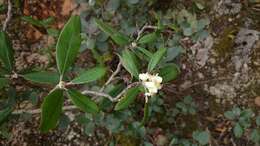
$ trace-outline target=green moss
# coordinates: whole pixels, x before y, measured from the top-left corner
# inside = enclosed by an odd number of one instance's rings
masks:
[[[222,109],[224,109],[222,104],[217,103],[216,100],[217,97],[211,96],[209,102],[209,106],[210,110],[209,110],[213,115],[217,115],[224,112],[224,110]]]
[[[237,33],[239,28],[236,26],[231,26],[224,29],[224,30],[222,34],[218,37],[216,42],[215,43],[213,47],[214,51],[215,49],[216,51],[220,57],[227,57],[227,55],[231,53],[233,50],[235,34]]]
[[[120,133],[116,135],[116,139],[117,143],[118,144],[122,146],[138,146],[140,142],[139,140],[135,138],[125,134],[121,133]]]

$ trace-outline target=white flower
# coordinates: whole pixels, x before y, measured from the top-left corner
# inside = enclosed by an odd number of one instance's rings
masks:
[[[147,81],[149,78],[150,77],[148,73],[141,73],[143,74],[139,74],[139,79],[143,81]]]
[[[158,93],[158,89],[159,91],[162,87],[161,82],[162,84],[162,77],[158,76],[158,74],[154,75],[152,75],[148,73],[141,73],[143,74],[139,74],[139,78],[142,82],[143,85],[147,91],[145,94],[146,98],[146,103],[148,99],[147,97],[152,96]]]

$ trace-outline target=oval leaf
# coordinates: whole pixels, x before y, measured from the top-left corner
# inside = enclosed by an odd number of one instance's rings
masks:
[[[171,64],[167,65],[161,68],[159,73],[159,77],[160,75],[163,79],[163,82],[168,82],[173,80],[177,78],[177,77],[180,72],[180,70],[178,66],[174,64]]]
[[[139,74],[138,68],[136,64],[137,64],[137,60],[135,56],[132,52],[128,50],[125,50],[122,52],[122,56],[120,56],[120,60],[122,61],[122,64],[124,67],[131,75],[136,77],[137,78],[138,78],[138,74]]]
[[[99,79],[104,76],[106,72],[106,68],[104,67],[96,67],[91,69],[90,69],[84,72],[77,77],[71,81],[72,83],[77,84],[81,84],[90,82],[95,81]]]
[[[40,130],[43,132],[47,132],[51,129],[55,128],[57,124],[61,114],[62,110],[63,102],[64,98],[63,95],[63,91],[59,89],[55,89],[57,90],[52,91],[49,95],[44,98],[44,101],[41,107],[42,111],[41,115],[41,119]]]
[[[192,133],[192,135],[193,139],[194,139],[200,143],[198,144],[204,145],[208,144],[210,139],[210,136],[208,132],[206,131],[196,131]]]
[[[5,78],[0,78],[0,89],[1,89],[6,86],[9,82],[9,80]]]
[[[73,103],[79,108],[83,111],[85,112],[94,113],[98,113],[99,111],[99,109],[96,103],[93,101],[87,96],[83,95],[79,92],[75,90],[71,89],[67,91],[68,94]]]
[[[157,52],[156,51],[153,55],[153,56],[150,61],[148,65],[148,72],[151,72],[156,66],[160,61],[165,53],[166,51],[166,49],[164,48],[159,49]]]
[[[156,33],[154,31],[153,33],[147,34],[140,38],[141,39],[137,42],[140,44],[147,44],[155,41],[157,36],[156,37]]]
[[[103,21],[96,19],[95,20],[96,23],[99,28],[100,29],[104,32],[111,37],[114,42],[121,46],[125,45],[129,43],[129,38],[121,33],[117,31],[110,26],[103,22]]]
[[[58,69],[62,77],[64,74],[72,64],[76,57],[80,48],[81,44],[81,38],[80,34],[81,30],[81,26],[80,17],[78,16],[72,16],[69,20],[65,25],[59,37],[56,48],[56,58]]]
[[[14,56],[12,47],[11,42],[8,37],[6,33],[2,31],[0,31],[0,58],[2,61],[6,70],[9,72],[11,72],[13,68],[14,62]]]
[[[8,107],[6,108],[1,111],[0,112],[0,126],[2,124],[11,113],[12,112],[12,108],[10,107]]]
[[[240,138],[243,134],[243,129],[239,123],[236,123],[234,129],[233,127],[233,132],[235,136],[235,137]]]
[[[52,72],[32,72],[34,73],[29,73],[22,76],[27,80],[28,80],[32,82],[43,84],[57,84],[59,81],[59,74]]]
[[[116,110],[122,110],[126,108],[132,103],[134,102],[135,98],[139,93],[139,89],[138,87],[134,87],[134,88],[129,89],[124,97],[123,96],[121,100],[120,98],[120,101],[116,104],[115,109]]]

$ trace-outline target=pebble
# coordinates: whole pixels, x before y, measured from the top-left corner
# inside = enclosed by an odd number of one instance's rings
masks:
[[[260,107],[260,96],[259,96],[255,98],[255,101],[254,101],[257,106]]]

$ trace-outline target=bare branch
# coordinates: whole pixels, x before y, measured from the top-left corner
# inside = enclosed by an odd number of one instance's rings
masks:
[[[99,91],[102,92],[103,92],[106,86],[112,82],[116,75],[120,72],[122,65],[121,61],[119,61],[119,62],[116,69],[112,74],[105,84],[103,85]]]
[[[3,24],[3,31],[5,31],[10,20],[12,16],[12,4],[11,0],[8,0],[8,10],[6,18]]]
[[[33,114],[37,114],[41,113],[41,109],[36,109],[32,110],[17,110],[11,113],[14,115],[17,115],[25,113]],[[77,109],[77,107],[73,105],[67,105],[69,106],[64,106],[63,109],[63,111],[67,111]]]
[[[101,97],[105,97],[109,99],[112,102],[117,102],[127,91],[129,89],[135,86],[140,85],[140,82],[135,82],[131,84],[130,84],[114,98],[111,96],[107,94],[102,92],[98,92],[89,90],[85,90],[80,93],[84,94],[89,94]],[[11,114],[17,115],[25,113],[33,114],[37,114],[41,113],[41,109],[35,109],[33,110],[16,110]],[[68,111],[77,109],[77,107],[73,105],[68,105],[70,106],[65,106],[63,107],[63,111]]]
[[[97,96],[101,97],[99,96],[104,97],[105,97],[112,101],[114,100],[113,97],[105,93],[101,92],[93,91],[89,90],[85,90],[81,92],[83,93],[81,94],[89,94]]]
[[[118,101],[127,91],[129,89],[133,87],[137,86],[141,84],[140,82],[135,82],[131,84],[130,84],[120,93],[113,99],[116,101]]]
[[[153,26],[145,24],[141,29],[141,30],[138,31],[138,35],[136,40],[139,40],[141,37],[143,32],[148,29],[158,29],[158,27],[157,26]]]

